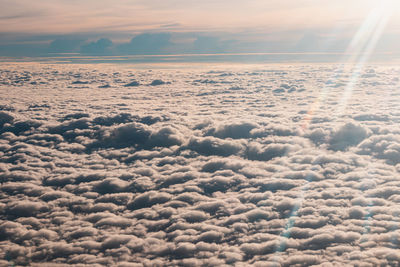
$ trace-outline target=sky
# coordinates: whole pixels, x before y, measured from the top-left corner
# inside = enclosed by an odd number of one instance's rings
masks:
[[[74,53],[94,55],[115,55],[205,53],[317,53],[348,52],[354,38],[364,27],[364,32],[375,31],[368,36],[379,40],[374,46],[375,53],[395,53],[399,25],[400,4],[393,0],[340,0],[336,1],[318,0],[259,1],[255,0],[242,1],[236,0],[206,1],[182,0],[153,1],[135,0],[116,0],[112,1],[100,0],[50,0],[33,1],[23,0],[0,0],[0,56],[31,56],[66,53]]]

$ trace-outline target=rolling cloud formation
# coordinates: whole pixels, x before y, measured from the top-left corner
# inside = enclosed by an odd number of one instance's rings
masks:
[[[4,64],[0,76],[0,264],[63,266],[85,264],[93,266],[203,266],[227,265],[248,266],[330,266],[399,265],[400,185],[398,179],[400,167],[399,84],[397,67],[372,66],[364,70],[354,87],[347,87],[353,70],[334,65],[296,65],[236,66],[218,65],[205,69],[199,67],[170,69],[131,69],[125,66],[76,65]],[[111,45],[106,39],[88,45],[102,51]]]

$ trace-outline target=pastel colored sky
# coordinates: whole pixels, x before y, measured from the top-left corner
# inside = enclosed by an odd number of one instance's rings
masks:
[[[291,0],[287,1],[271,0],[267,1],[253,0],[242,1],[238,0],[227,0],[217,1],[205,0],[201,1],[193,0],[152,0],[148,1],[140,0],[49,0],[32,1],[28,0],[0,0],[2,8],[0,12],[1,28],[3,32],[69,33],[91,31],[130,31],[161,30],[165,28],[172,28],[179,31],[210,30],[234,31],[248,29],[268,30],[325,27],[334,27],[338,24],[356,25],[375,6],[384,1],[368,0],[339,0],[335,1],[321,0]]]
[[[145,33],[168,33],[176,47],[187,47],[176,52],[192,51],[185,44],[193,42],[201,36],[211,37],[220,42],[219,49],[228,52],[260,52],[275,51],[277,47],[288,47],[289,43],[300,42],[301,50],[311,42],[330,42],[336,47],[346,47],[363,24],[375,11],[385,7],[385,12],[380,15],[380,20],[388,18],[392,14],[380,38],[386,38],[392,42],[400,27],[400,4],[393,0],[338,0],[334,1],[322,0],[270,0],[266,1],[256,0],[222,0],[218,1],[206,0],[200,1],[192,0],[40,0],[0,0],[0,45],[48,44],[59,38],[78,39],[85,43],[105,37],[115,43],[128,42],[135,36]],[[226,49],[226,42],[230,42],[230,48]],[[267,47],[266,42],[275,44]],[[305,50],[319,50],[313,48]],[[232,43],[236,44],[233,50]]]

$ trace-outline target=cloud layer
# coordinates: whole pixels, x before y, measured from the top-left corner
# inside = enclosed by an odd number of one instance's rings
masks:
[[[258,266],[319,266],[396,265],[400,263],[398,244],[400,205],[400,184],[397,180],[400,160],[400,135],[398,105],[398,67],[370,66],[353,89],[351,98],[346,85],[351,77],[351,70],[329,65],[214,66],[210,68],[144,69],[106,65],[52,65],[8,64],[0,73],[0,170],[0,264],[65,266],[83,264],[103,266],[213,266],[217,265]]]

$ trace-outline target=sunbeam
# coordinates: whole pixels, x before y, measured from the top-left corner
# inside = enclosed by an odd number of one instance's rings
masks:
[[[333,120],[339,118],[345,111],[348,102],[352,95],[353,90],[359,79],[366,63],[370,57],[386,26],[397,3],[392,0],[386,0],[376,4],[376,5],[370,12],[361,25],[347,48],[346,53],[350,55],[345,65],[340,65],[335,72],[343,70],[344,66],[349,64],[352,68],[351,76],[346,85],[336,111],[333,115]],[[298,211],[304,201],[306,192],[310,181],[307,179],[297,199],[298,204],[293,208],[282,232],[277,246],[275,252],[275,259],[279,259],[278,255],[286,249],[286,244],[287,240],[290,236],[290,231],[295,223]],[[313,116],[317,113],[324,102],[329,92],[329,88],[326,83],[316,101],[312,104],[300,125],[301,132],[304,133],[308,128]],[[369,233],[369,227],[370,211],[369,211],[365,218],[365,233]]]
[[[342,96],[340,100],[335,115],[334,113],[335,118],[340,117],[345,111],[347,104],[352,95],[353,90],[360,78],[366,62],[368,61],[388,22],[394,9],[394,6],[398,4],[392,0],[385,0],[375,6],[371,11],[355,35],[348,48],[347,51],[350,55],[348,62],[353,67],[350,79],[346,85]]]

